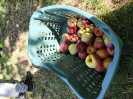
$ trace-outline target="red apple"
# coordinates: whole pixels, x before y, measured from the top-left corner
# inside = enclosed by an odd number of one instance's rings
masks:
[[[77,35],[78,34],[73,34],[71,35],[70,36],[70,42],[74,43],[78,43],[77,42],[79,38]]]
[[[115,50],[116,49],[111,49],[107,48],[107,51],[110,56],[114,56]]]
[[[100,58],[100,59],[104,59],[108,57],[108,53],[106,49],[104,48],[97,50],[96,53]]]
[[[68,17],[67,23],[69,27],[76,27],[77,23],[77,19],[74,17],[70,17],[69,19]]]
[[[78,18],[77,26],[80,28],[84,28],[88,27],[89,21],[87,19],[81,18],[79,20]]]
[[[95,69],[94,67],[95,71],[99,72],[103,72],[105,69],[103,66],[103,62],[101,60],[99,64]]]
[[[92,45],[92,44],[94,41],[94,37],[92,33],[83,33],[81,37],[82,42],[86,43],[88,45]]]
[[[87,45],[86,52],[89,54],[94,54],[96,52],[96,48],[92,45],[88,46]]]
[[[86,65],[91,68],[95,68],[99,65],[100,61],[100,58],[95,54],[90,54],[86,57],[85,61]]]
[[[105,46],[110,49],[114,49],[114,44],[111,42],[109,37],[106,37],[104,40]]]
[[[67,26],[66,29],[68,33],[72,34],[76,33],[77,27],[71,27]]]
[[[61,45],[60,43],[60,49],[62,53],[68,53],[69,51],[68,50],[68,46],[70,46],[66,43],[62,43]]]
[[[85,51],[86,52],[78,53],[78,55],[81,59],[85,59],[88,55],[89,54]]]
[[[65,42],[69,42],[70,40],[70,34],[66,33],[65,32],[62,36],[62,40]]]
[[[94,47],[97,49],[102,49],[105,45],[103,39],[99,37],[96,37],[94,43]]]
[[[81,53],[85,51],[87,46],[86,45],[85,43],[84,43],[80,40],[79,39],[76,45],[76,48],[77,52]]]
[[[95,26],[94,32],[95,36],[100,37],[104,34],[102,30],[100,28],[96,27]]]

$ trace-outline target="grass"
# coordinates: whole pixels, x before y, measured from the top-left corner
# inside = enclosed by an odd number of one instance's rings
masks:
[[[33,93],[27,93],[27,99],[76,99],[76,97],[69,87],[56,75],[53,73],[43,68],[35,68],[30,62],[27,54],[28,30],[29,21],[31,16],[35,10],[41,8],[41,7],[56,4],[65,4],[77,7],[94,15],[98,18],[100,19],[110,26],[115,32],[115,33],[119,35],[123,41],[124,46],[122,50],[122,53],[119,65],[119,68],[111,85],[105,97],[105,99],[132,99],[133,95],[132,96],[133,88],[133,73],[132,75],[133,67],[133,38],[132,40],[133,34],[133,19],[132,21],[133,15],[133,4],[132,0],[123,0],[119,3],[115,3],[115,0],[76,0],[72,4],[72,0],[38,0],[26,0],[22,1],[14,0],[6,1],[8,0],[0,0],[1,5],[3,6],[0,6],[0,43],[3,43],[4,46],[3,51],[1,54],[2,56],[0,59],[0,82],[12,82],[19,81],[23,79],[24,79],[26,72],[30,70],[32,73],[34,77],[36,88],[35,92]],[[5,98],[0,98],[0,99],[4,99]]]

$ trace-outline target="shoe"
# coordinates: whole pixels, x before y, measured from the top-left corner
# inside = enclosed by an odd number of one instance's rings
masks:
[[[32,91],[32,93],[35,89],[35,87],[33,83],[29,83],[31,84],[26,84],[28,87],[27,91]]]
[[[27,91],[34,91],[35,87],[33,83],[33,79],[32,74],[28,71],[26,76],[26,80],[24,81],[24,85],[25,83],[28,87]]]
[[[35,89],[35,85],[34,87],[33,81],[32,83],[30,82],[21,81],[20,83],[22,83],[22,82],[26,85],[27,85],[28,88],[27,91],[32,91],[32,93]]]
[[[18,95],[17,99],[24,99],[26,95],[25,91],[24,93],[19,93],[19,97]]]
[[[33,78],[31,73],[30,72],[29,70],[26,75],[26,78],[25,82],[33,82]]]
[[[0,53],[2,50],[2,48],[0,48]]]

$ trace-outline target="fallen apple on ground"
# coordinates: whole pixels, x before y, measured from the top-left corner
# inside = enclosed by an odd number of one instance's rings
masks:
[[[91,68],[95,68],[99,65],[100,61],[100,58],[95,54],[90,54],[86,57],[85,61],[86,65]]]

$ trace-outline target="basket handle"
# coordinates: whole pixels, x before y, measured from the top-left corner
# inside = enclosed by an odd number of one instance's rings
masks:
[[[38,11],[34,12],[34,14],[33,18],[37,20],[42,20],[40,21],[48,22],[57,23],[57,21],[54,21],[52,20],[53,21],[45,19],[44,18],[45,15],[49,15],[60,18],[60,19],[64,19],[60,16],[52,13],[50,13],[46,11],[42,12],[41,10],[36,10]],[[58,20],[58,23],[63,24],[63,22],[59,22]]]
[[[54,21],[52,21],[44,19],[45,14],[49,14],[55,16],[54,14],[46,12],[42,12],[41,10],[36,10],[38,11],[34,12],[33,17],[35,20],[39,20],[43,22],[53,23],[57,23]],[[49,25],[46,25],[53,33],[59,44],[60,44],[60,38],[61,40],[60,35],[58,35],[54,28],[48,24]],[[61,34],[60,32],[59,34]],[[59,17],[59,16],[58,15],[58,17]]]

